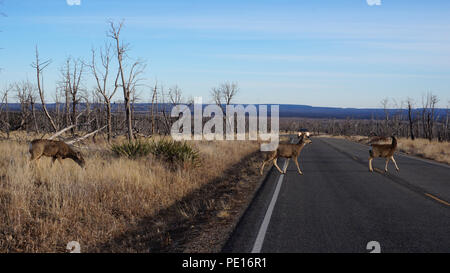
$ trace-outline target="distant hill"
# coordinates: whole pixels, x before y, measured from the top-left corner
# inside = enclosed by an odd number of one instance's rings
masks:
[[[374,108],[349,108],[327,107],[317,107],[305,105],[300,105],[280,104],[280,117],[293,117],[316,118],[328,118],[345,119],[349,118],[356,119],[381,119],[385,117],[384,109]],[[139,103],[134,106],[136,112],[148,112],[151,106],[151,103]],[[439,108],[440,109],[435,109],[437,118],[445,118],[447,113],[447,109]],[[407,109],[388,109],[390,116],[398,113],[402,111],[404,115],[407,115]],[[20,104],[16,103],[10,103],[8,106],[11,111],[20,111]],[[118,111],[123,109],[123,105],[118,103],[112,103],[112,111]],[[55,104],[47,104],[47,108],[52,111],[55,107]],[[36,109],[41,109],[41,104],[36,104]],[[270,105],[267,105],[269,114],[270,114]],[[79,106],[84,109],[84,103]],[[420,112],[421,108],[415,110]],[[163,109],[163,105],[159,106]],[[169,109],[168,104],[166,108]]]

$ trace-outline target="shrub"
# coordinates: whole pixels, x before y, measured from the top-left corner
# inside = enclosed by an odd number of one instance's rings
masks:
[[[146,156],[150,153],[151,153],[152,145],[149,143],[138,140],[136,141],[130,141],[119,144],[112,144],[111,149],[115,154],[119,156],[123,156],[134,159],[139,157]]]
[[[179,142],[169,139],[160,139],[160,140],[148,142],[139,140],[135,141],[125,142],[121,144],[115,144],[111,146],[111,150],[118,156],[125,156],[133,159],[151,154],[158,158],[173,164],[177,164],[196,166],[200,163],[200,159],[199,152],[192,146],[185,142]]]
[[[156,157],[161,158],[171,163],[178,163],[186,165],[186,164],[196,166],[199,164],[200,157],[198,151],[186,142],[179,142],[169,139],[162,139],[157,141],[152,141],[151,146],[151,153]]]

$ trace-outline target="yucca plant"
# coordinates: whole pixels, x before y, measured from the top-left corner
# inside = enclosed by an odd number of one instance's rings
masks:
[[[179,142],[169,139],[162,139],[158,141],[152,141],[151,146],[151,153],[156,157],[161,158],[171,163],[182,164],[185,166],[188,165],[198,166],[200,159],[199,152],[192,146],[185,142]]]
[[[119,156],[123,156],[134,159],[152,154],[157,158],[168,162],[175,165],[181,165],[184,167],[193,166],[195,167],[199,165],[200,161],[200,156],[197,150],[186,142],[179,142],[169,139],[160,139],[160,140],[148,142],[139,140],[126,142],[119,144],[115,144],[111,146],[111,151]]]
[[[143,141],[138,140],[136,141],[130,141],[119,144],[114,144],[111,146],[111,150],[117,155],[119,156],[123,156],[134,159],[140,157],[149,155],[151,152],[151,147],[152,147],[151,143]]]

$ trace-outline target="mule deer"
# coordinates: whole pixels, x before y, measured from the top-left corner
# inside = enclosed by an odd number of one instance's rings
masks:
[[[293,159],[297,167],[299,174],[301,175],[303,174],[299,167],[298,158],[302,149],[303,149],[305,145],[312,142],[309,137],[305,138],[301,131],[298,135],[300,139],[297,144],[279,144],[277,150],[267,153],[265,159],[262,164],[260,172],[262,176],[265,164],[272,160],[273,163],[280,173],[285,174],[289,163],[289,159]],[[281,157],[287,158],[287,163],[284,171],[282,171],[277,164],[277,159]]]
[[[368,144],[379,144],[384,143],[382,142],[388,143],[389,139],[389,137],[377,136],[371,136],[373,137],[369,137],[369,141]]]
[[[65,143],[61,141],[44,139],[36,139],[31,142],[29,147],[29,151],[31,155],[30,160],[35,162],[43,156],[52,157],[52,162],[53,164],[57,158],[62,165],[62,159],[69,158],[75,161],[80,167],[84,168],[85,164],[85,161],[81,153],[75,150]]]
[[[391,158],[395,165],[396,170],[399,171],[399,169],[393,156],[395,151],[397,147],[397,140],[393,135],[392,137],[392,143],[390,144],[371,144],[372,148],[369,152],[370,155],[369,160],[369,171],[373,172],[372,164],[372,160],[377,157],[382,157],[386,159],[385,172],[387,172],[388,163]]]

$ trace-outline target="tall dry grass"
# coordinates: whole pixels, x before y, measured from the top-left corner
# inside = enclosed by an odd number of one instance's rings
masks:
[[[124,232],[144,217],[152,216],[175,203],[194,190],[221,176],[225,170],[259,148],[256,142],[240,141],[191,142],[200,152],[202,164],[196,168],[178,168],[174,170],[167,167],[165,163],[150,156],[135,160],[115,157],[106,145],[95,145],[96,150],[82,150],[86,160],[86,169],[82,169],[69,159],[64,160],[62,165],[57,162],[52,166],[50,158],[42,158],[37,166],[29,162],[28,144],[23,141],[0,141],[0,252],[64,252],[68,241],[79,241],[82,251],[108,251],[98,248],[102,243]]]
[[[418,156],[425,158],[432,159],[441,162],[445,163],[450,164],[450,142],[439,142],[435,140],[431,141],[431,142],[427,139],[417,139],[413,140],[404,138],[400,138],[398,142],[398,150],[405,153]]]

